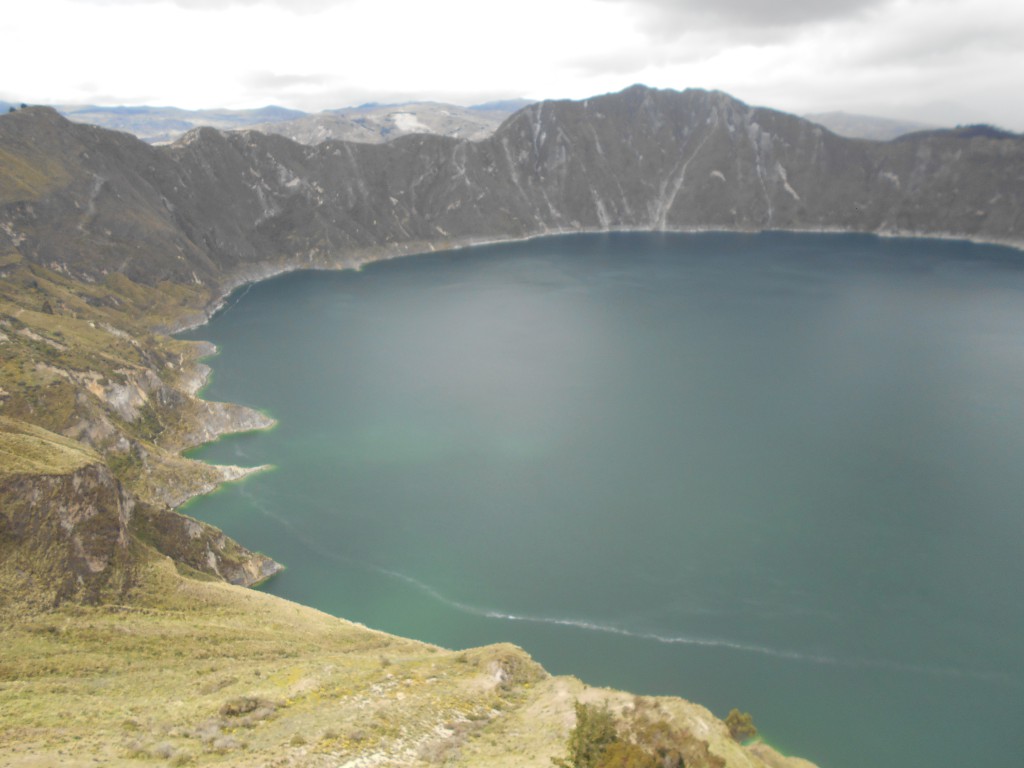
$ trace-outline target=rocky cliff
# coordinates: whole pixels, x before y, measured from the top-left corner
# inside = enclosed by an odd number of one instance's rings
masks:
[[[0,417],[0,542],[0,594],[5,606],[27,601],[50,607],[70,599],[98,603],[105,594],[113,598],[126,590],[131,581],[128,528],[134,504],[97,453],[72,440],[53,435],[41,429]]]
[[[142,502],[119,481],[101,455],[81,443],[22,422],[0,416],[0,609],[51,608],[67,601],[90,604],[126,601],[137,580],[137,573],[147,560],[163,555],[188,568],[246,586],[263,581],[281,568],[267,556],[249,552],[213,527],[173,512],[170,508]]]
[[[0,241],[33,262],[82,279],[98,280],[115,273],[150,286],[167,280],[220,293],[235,284],[286,267],[349,265],[384,256],[448,247],[458,243],[586,229],[823,229],[951,235],[1018,244],[1024,241],[1024,139],[1018,136],[959,130],[916,134],[888,143],[844,139],[800,117],[748,106],[720,92],[654,90],[637,85],[623,92],[578,102],[544,102],[527,107],[509,118],[490,138],[475,142],[428,135],[408,135],[383,146],[330,141],[311,147],[251,131],[229,134],[197,128],[169,147],[153,148],[127,135],[69,123],[50,109],[29,109],[0,117],[3,181],[0,190]]]

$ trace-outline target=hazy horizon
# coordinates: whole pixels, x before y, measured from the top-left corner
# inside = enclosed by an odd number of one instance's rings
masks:
[[[361,0],[40,0],[7,8],[0,62],[12,77],[0,89],[0,100],[13,103],[124,105],[173,105],[186,109],[252,109],[271,104],[309,112],[373,102],[439,101],[463,106],[501,99],[579,99],[619,90],[639,82],[661,88],[697,87],[724,91],[747,103],[797,113],[838,111],[939,124],[991,123],[1011,130],[1024,131],[1024,104],[1011,96],[1024,89],[1024,6],[1000,0],[833,0],[770,6],[751,0],[727,0],[711,7],[691,0],[568,0],[555,4],[524,0],[512,12],[483,14],[468,0],[379,4]],[[41,30],[53,55],[39,56]]]

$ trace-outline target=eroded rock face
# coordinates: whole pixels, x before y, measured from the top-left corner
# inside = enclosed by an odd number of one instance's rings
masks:
[[[219,577],[230,583],[248,587],[264,581],[282,570],[282,566],[263,554],[251,552],[222,533],[219,529],[168,509],[146,509],[136,516],[135,529],[142,538],[164,554],[194,570]]]
[[[54,606],[65,601],[98,602],[106,596],[114,597],[128,589],[131,583],[129,530],[135,505],[105,464],[93,463],[63,475],[28,474],[0,477],[0,572],[7,601],[17,601],[21,594]]]
[[[26,423],[0,417],[0,609],[6,604],[46,609],[68,601],[83,603],[118,602],[126,599],[141,566],[157,555],[169,556],[182,566],[248,587],[273,575],[282,567],[266,556],[250,552],[213,527],[178,514],[168,506],[138,500],[116,476],[99,453],[80,442]],[[218,482],[244,475],[246,469],[204,466]]]
[[[210,287],[219,296],[236,284],[288,268],[353,265],[378,258],[480,241],[586,229],[823,229],[953,235],[1020,244],[1024,241],[1024,137],[966,130],[918,133],[885,143],[845,139],[812,122],[776,111],[751,107],[720,92],[656,90],[636,85],[620,93],[579,101],[541,102],[515,113],[489,138],[476,142],[431,135],[409,135],[382,146],[330,140],[313,147],[252,131],[226,135],[208,127],[194,130],[170,147],[154,148],[126,135],[69,123],[51,110],[30,109],[0,118],[0,142],[17,161],[38,171],[31,184],[15,184],[0,196],[0,236],[32,261],[70,275],[97,281],[116,271],[150,286],[163,281]]]
[[[224,434],[266,429],[274,425],[275,421],[270,417],[256,410],[235,404],[207,401],[197,401],[197,417],[194,422],[183,427],[180,439],[188,447],[211,441]]]
[[[281,565],[264,555],[251,552],[211,526],[179,514],[169,508],[137,503],[103,463],[94,463],[61,475],[32,474],[0,476],[0,603],[25,603],[46,609],[68,601],[86,603],[117,602],[124,598],[133,584],[136,567],[147,556],[141,545],[147,545],[187,567],[244,587],[260,583],[283,569]]]

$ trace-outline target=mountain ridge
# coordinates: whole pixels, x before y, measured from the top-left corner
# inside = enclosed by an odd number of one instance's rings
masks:
[[[74,222],[101,241],[109,257],[102,269],[122,271],[133,278],[214,281],[225,273],[292,260],[298,266],[344,266],[380,256],[449,247],[452,243],[527,237],[554,232],[617,229],[803,229],[963,237],[1010,245],[1022,243],[1020,176],[1024,175],[1022,140],[933,132],[883,144],[844,139],[793,115],[745,105],[722,93],[657,91],[638,86],[622,92],[580,101],[541,102],[515,113],[489,138],[474,142],[414,133],[382,146],[333,141],[310,147],[251,131],[224,134],[209,128],[194,129],[173,145],[154,149],[132,140],[64,124],[62,141],[80,144],[79,156],[91,145],[107,162],[76,158],[79,177],[67,194],[96,215],[95,226]],[[31,259],[97,277],[96,270],[76,266],[62,235],[72,234],[57,197],[35,202],[33,216],[24,216],[8,199],[0,213]],[[120,216],[106,208],[114,197],[134,207],[133,216],[147,221],[141,233],[150,243],[149,266],[139,264],[138,242]],[[6,146],[5,122],[25,118],[23,110],[0,120],[0,139]],[[39,205],[56,203],[44,216]]]

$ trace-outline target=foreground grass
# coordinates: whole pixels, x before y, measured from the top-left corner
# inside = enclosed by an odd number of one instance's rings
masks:
[[[471,731],[481,731],[504,711],[521,705],[528,685],[546,676],[524,653],[508,645],[457,653],[387,635],[270,596],[214,582],[181,578],[167,560],[152,565],[147,589],[127,606],[67,606],[48,613],[3,616],[4,651],[0,657],[0,764],[13,766],[111,764],[169,760],[172,764],[277,765],[338,765],[356,757],[382,764],[432,762],[431,754],[453,756]]]
[[[313,766],[549,766],[552,756],[563,755],[576,700],[605,704],[624,715],[641,708],[705,741],[724,765],[751,768],[808,766],[802,761],[745,749],[729,739],[725,726],[702,707],[679,699],[643,699],[624,693],[588,687],[574,678],[550,677],[521,650],[507,644],[456,652],[382,633],[270,596],[217,582],[183,577],[166,558],[151,562],[129,605],[65,606],[52,611],[4,615],[0,661],[0,766],[170,765]]]

